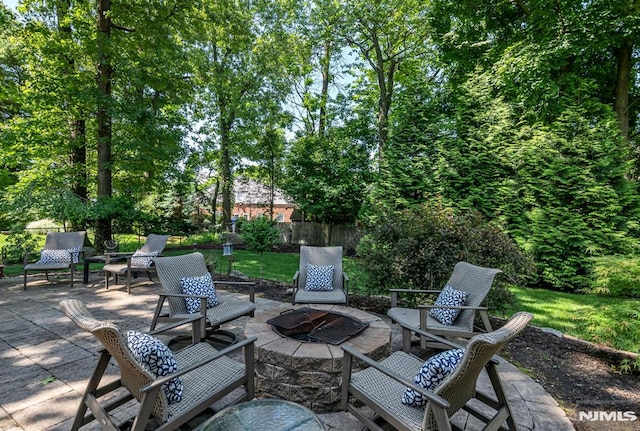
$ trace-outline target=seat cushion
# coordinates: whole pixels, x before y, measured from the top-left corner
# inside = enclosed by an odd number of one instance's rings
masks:
[[[308,291],[329,291],[333,290],[333,278],[335,269],[334,265],[330,265],[322,266],[318,265],[306,264],[306,283],[304,289]]]
[[[184,277],[180,279],[180,284],[182,289],[182,293],[188,295],[198,295],[207,297],[207,309],[218,305],[218,301],[214,284],[210,274],[198,277]],[[188,313],[198,313],[200,310],[200,298],[185,298],[186,305]]]
[[[462,291],[453,289],[450,285],[446,285],[444,289],[440,293],[434,305],[448,306],[455,307],[464,305],[469,293]],[[460,312],[460,309],[454,308],[432,308],[429,314],[435,319],[447,326],[451,325]]]
[[[423,365],[414,378],[414,383],[418,386],[433,391],[454,371],[460,362],[464,354],[464,349],[454,349],[439,353],[428,359]],[[402,403],[414,407],[424,407],[428,400],[411,388],[407,388],[403,394],[401,399]]]
[[[131,265],[137,267],[143,268],[147,268],[151,266],[153,262],[153,257],[159,256],[160,252],[158,251],[147,252],[143,252],[138,249],[133,255],[131,259]]]
[[[176,359],[174,355],[168,347],[158,339],[150,335],[136,331],[130,330],[127,333],[127,344],[133,355],[142,365],[149,372],[156,377],[160,377],[172,374],[179,370]],[[162,388],[165,394],[169,404],[178,402],[182,400],[183,383],[181,377],[177,377],[164,384]]]

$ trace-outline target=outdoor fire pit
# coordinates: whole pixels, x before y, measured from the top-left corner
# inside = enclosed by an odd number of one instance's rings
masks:
[[[340,344],[350,345],[375,360],[388,356],[390,351],[391,329],[380,317],[352,308],[334,305],[288,306],[269,310],[254,317],[245,325],[245,337],[257,337],[255,344],[255,365],[257,376],[256,388],[258,396],[282,398],[302,404],[316,412],[338,411],[340,407],[340,388],[343,354]],[[353,332],[348,339],[345,334],[347,330]]]
[[[332,311],[307,308],[301,308],[299,309],[291,309],[281,313],[279,316],[270,319],[266,322],[271,324],[274,331],[283,336],[306,342],[324,342],[336,345],[340,344],[352,337],[357,335],[370,325],[351,316]]]

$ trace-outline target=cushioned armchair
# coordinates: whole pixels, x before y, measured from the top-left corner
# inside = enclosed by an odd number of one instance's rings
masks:
[[[135,331],[123,331],[114,324],[95,319],[82,302],[70,299],[61,301],[60,305],[65,314],[80,328],[93,334],[103,345],[95,371],[89,380],[71,429],[73,431],[97,419],[102,430],[117,430],[119,425],[109,413],[131,400],[138,400],[139,406],[129,430],[143,431],[152,420],[156,430],[174,430],[208,408],[214,403],[237,388],[245,388],[234,402],[253,399],[254,393],[254,338],[247,339],[220,352],[207,343],[195,343],[177,352],[172,352],[155,336],[162,331],[146,334]],[[115,359],[120,372],[120,379],[100,385],[111,358]],[[194,340],[201,338],[196,334],[201,325],[195,322],[202,319],[202,315],[193,315],[189,318],[162,329],[171,329],[176,326],[193,323]],[[244,350],[244,364],[227,356],[237,350]],[[87,415],[87,408],[91,413]]]
[[[462,261],[456,264],[450,278],[442,290],[391,289],[391,307],[387,314],[392,320],[406,327],[419,328],[430,333],[446,337],[459,337],[468,338],[480,332],[486,332],[492,330],[488,317],[487,308],[481,305],[488,293],[496,275],[503,272],[499,269],[481,267]],[[398,307],[398,297],[399,293],[414,294],[439,294],[435,304],[422,304],[415,308],[408,308]],[[410,348],[410,333],[407,337],[403,337],[403,350],[408,352]],[[477,313],[484,327],[476,329],[473,324]]]
[[[293,304],[300,303],[335,304],[343,304],[348,306],[348,275],[343,272],[342,263],[343,246],[325,247],[301,246],[299,269],[294,276]]]
[[[513,413],[505,394],[497,369],[498,361],[494,356],[528,324],[533,316],[529,313],[520,312],[513,315],[505,325],[496,331],[480,334],[471,338],[466,346],[462,347],[448,340],[420,330],[414,330],[435,343],[447,345],[449,349],[434,356],[426,361],[403,351],[396,352],[379,362],[374,361],[352,347],[344,346],[342,393],[342,407],[356,416],[368,429],[378,431],[384,430],[374,420],[380,417],[396,429],[402,431],[449,430],[458,428],[450,422],[450,418],[461,408],[486,424],[484,430],[502,430],[505,422],[508,430],[516,430]],[[476,387],[478,377],[483,368],[487,371],[494,393],[481,393]],[[372,409],[375,414],[373,418],[354,405],[355,399]],[[355,360],[369,368],[354,372]]]
[[[71,286],[73,286],[76,266],[83,259],[83,248],[86,235],[86,231],[79,231],[77,232],[48,232],[46,236],[44,247],[40,254],[40,259],[35,262],[29,263],[31,253],[26,253],[23,259],[24,267],[23,272],[24,290],[26,290],[27,278],[28,271],[32,271],[45,272],[45,276],[49,281],[49,271],[70,270]]]
[[[126,281],[127,293],[131,292],[132,275],[143,272],[147,274],[151,281],[151,275],[155,270],[154,263],[154,259],[162,253],[170,236],[170,235],[149,234],[143,246],[134,253],[115,253],[106,256],[106,263],[103,268],[103,272],[105,276],[105,288],[109,289],[109,275],[113,273],[116,284],[119,275],[126,275]],[[126,263],[110,263],[110,256],[126,256]]]
[[[256,308],[254,291],[255,283],[249,282],[213,281],[207,267],[202,253],[196,252],[185,255],[155,258],[156,270],[164,291],[160,294],[151,325],[152,331],[159,322],[178,321],[188,317],[193,313],[200,313],[206,316],[206,327],[203,319],[202,326],[203,335],[208,329],[210,336],[214,331],[225,334],[223,338],[231,337],[233,343],[235,338],[231,333],[224,332],[219,330],[220,326],[243,316],[253,316]],[[215,292],[215,286],[229,284],[247,287],[249,300],[237,299],[223,299],[218,297]],[[168,310],[163,307],[168,303]]]

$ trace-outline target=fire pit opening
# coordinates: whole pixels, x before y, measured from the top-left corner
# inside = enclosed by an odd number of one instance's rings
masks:
[[[370,325],[353,317],[332,311],[319,310],[308,308],[295,309],[288,310],[275,317],[268,320],[267,323],[271,324],[274,331],[282,336],[305,342],[318,342],[327,343],[338,345],[352,337],[356,336]]]

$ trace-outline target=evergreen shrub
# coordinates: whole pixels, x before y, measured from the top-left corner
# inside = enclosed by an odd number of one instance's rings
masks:
[[[591,274],[592,283],[591,288],[585,290],[593,293],[617,297],[631,297],[640,298],[640,256],[605,256],[601,257],[593,258],[593,262]]]
[[[514,242],[499,225],[487,222],[478,212],[464,212],[456,213],[453,209],[444,207],[437,201],[401,211],[390,212],[378,218],[378,223],[369,227],[367,233],[361,240],[357,250],[369,282],[368,294],[387,294],[391,288],[418,289],[442,289],[457,262],[463,260],[480,266],[500,268],[505,272],[497,277],[487,299],[487,306],[493,310],[502,309],[504,305],[513,302],[513,297],[507,288],[508,283],[521,284],[532,272],[533,265],[519,250]]]

